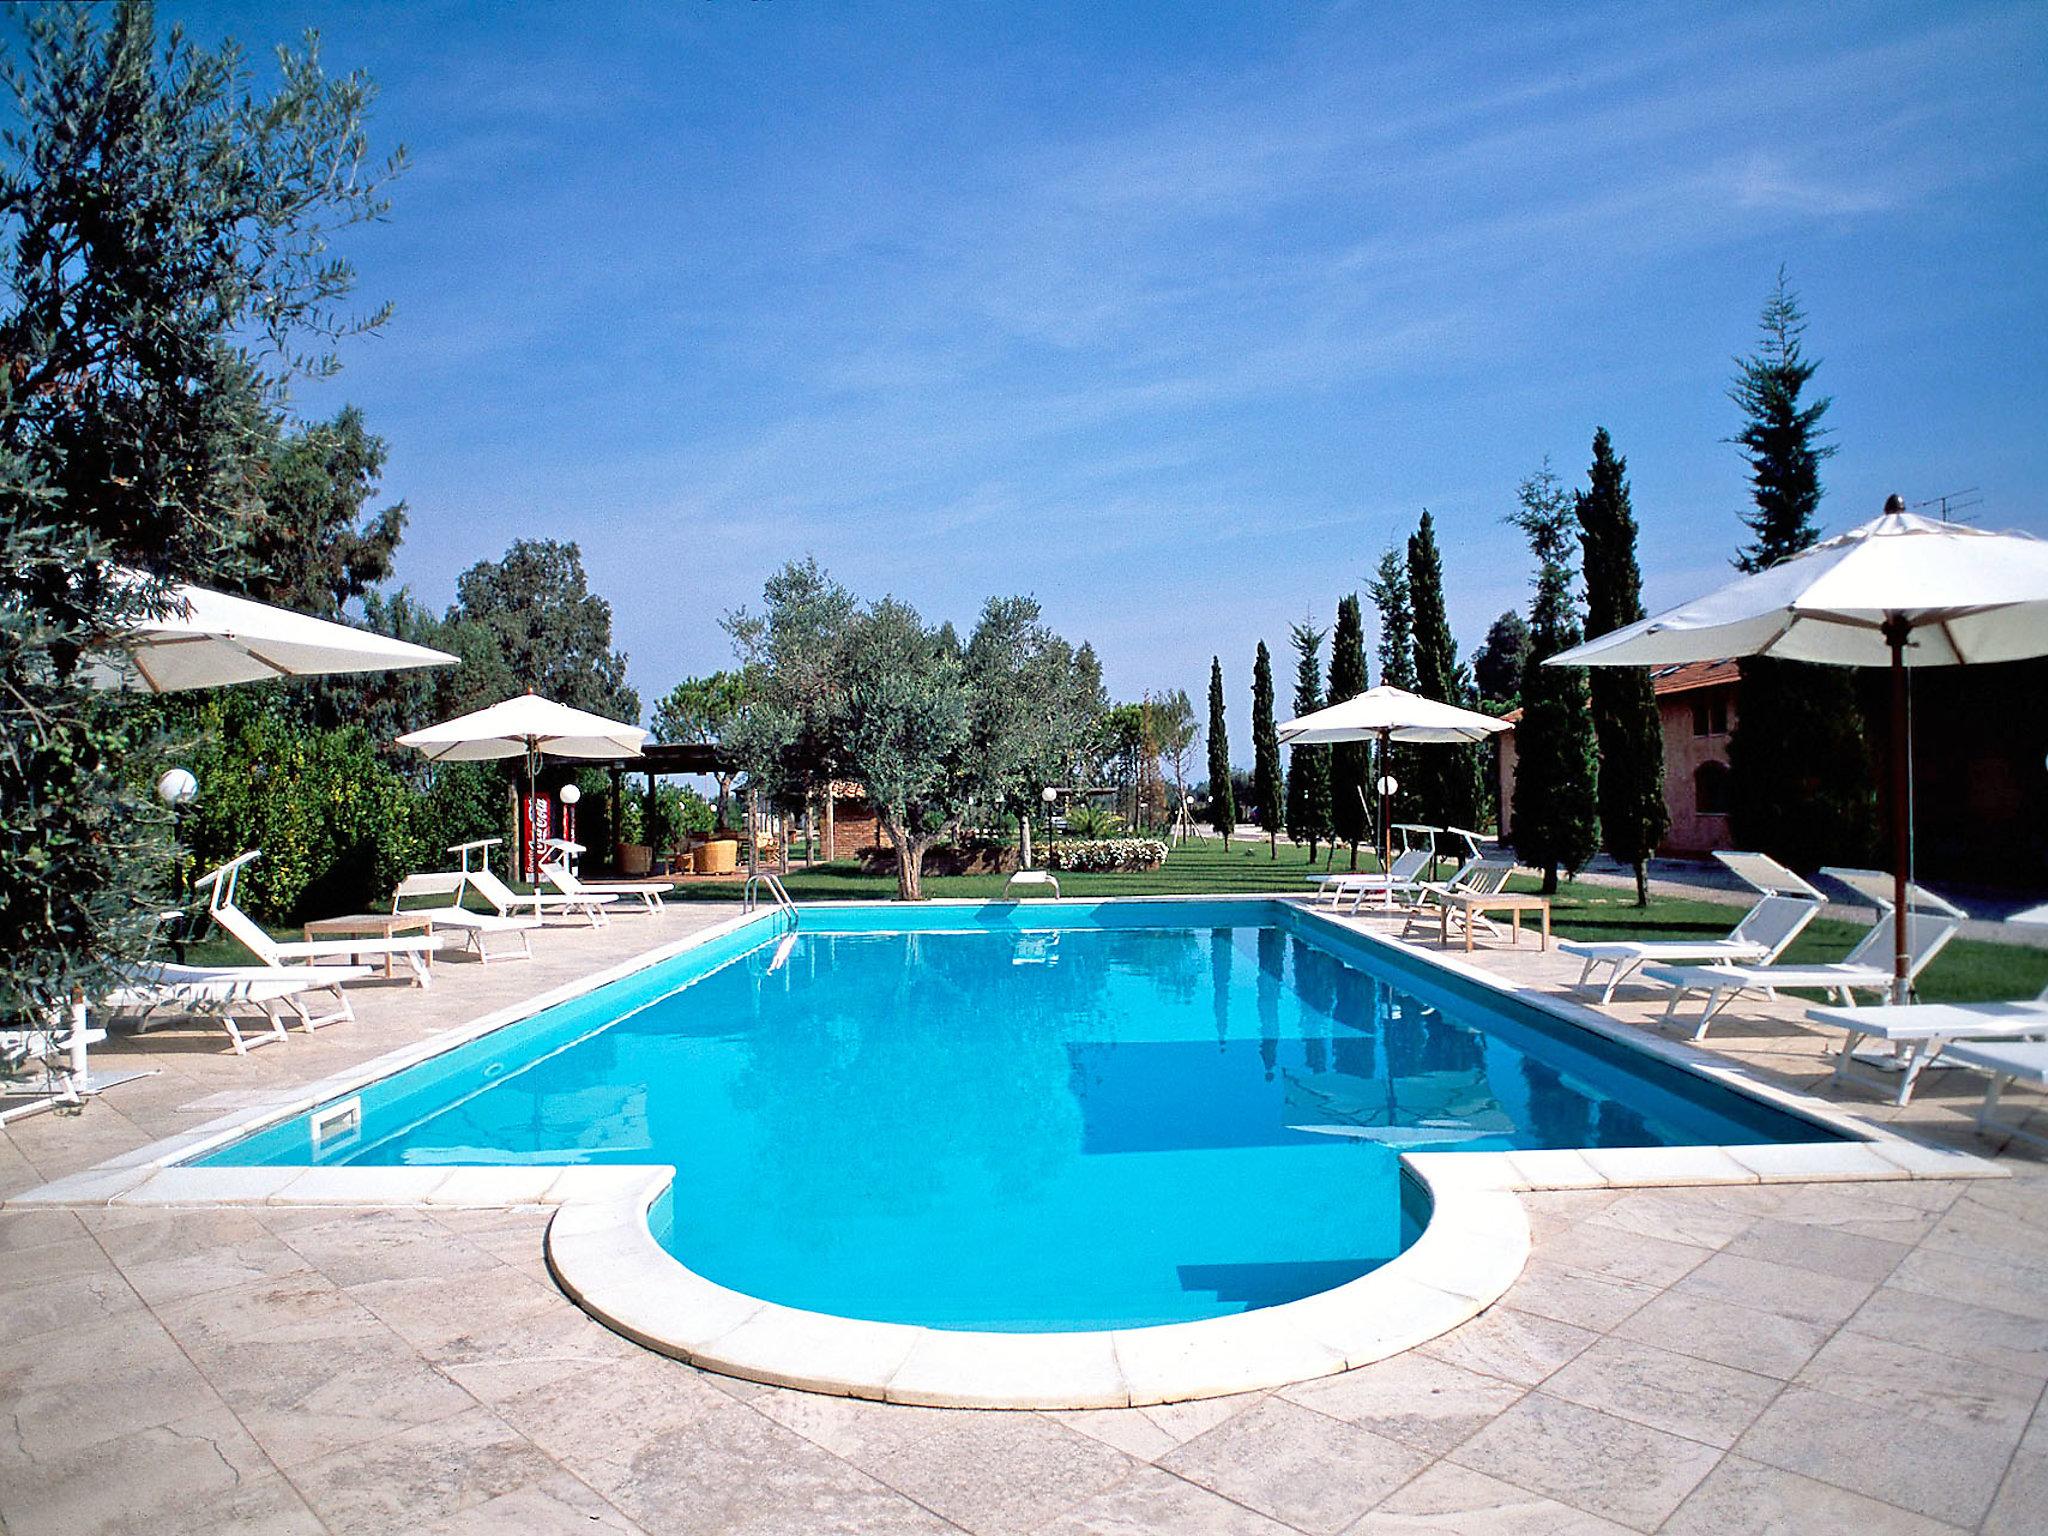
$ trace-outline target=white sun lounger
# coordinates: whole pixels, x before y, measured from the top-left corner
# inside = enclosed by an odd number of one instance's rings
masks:
[[[1558,950],[1583,960],[1582,972],[1574,986],[1584,991],[1601,985],[1600,1004],[1610,1003],[1616,989],[1641,967],[1653,964],[1741,963],[1767,965],[1775,961],[1820,911],[1825,901],[1821,892],[1796,874],[1763,854],[1723,851],[1714,856],[1762,895],[1723,938],[1694,940],[1563,941]],[[1602,967],[1609,967],[1603,986],[1597,974]]]
[[[1988,1073],[1990,1078],[1976,1121],[1980,1134],[2010,1136],[2034,1145],[2048,1147],[2048,1137],[2021,1127],[2019,1122],[1997,1118],[2003,1088],[2017,1083],[2039,1088],[2048,1088],[2048,1040],[2034,1040],[1961,1042],[1948,1046],[1943,1059]]]
[[[538,917],[514,917],[501,912],[481,913],[462,906],[462,893],[470,883],[470,876],[462,871],[417,873],[402,880],[393,895],[393,914],[403,911],[403,902],[443,896],[451,899],[408,909],[431,917],[434,932],[452,930],[483,964],[495,958],[531,957],[528,933],[541,924]],[[494,953],[486,941],[493,935],[509,935],[508,946]]]
[[[1427,922],[1434,912],[1441,926],[1444,921],[1441,909],[1448,907],[1452,919],[1471,924],[1497,937],[1500,931],[1498,926],[1484,914],[1469,912],[1451,899],[1460,894],[1491,896],[1501,893],[1516,867],[1515,860],[1504,857],[1473,857],[1444,881],[1417,881],[1412,884],[1413,902],[1403,936],[1419,921]]]
[[[287,961],[315,962],[337,960],[352,964],[370,957],[405,961],[417,986],[425,988],[432,982],[427,958],[444,945],[441,939],[432,935],[385,937],[340,937],[318,940],[278,941],[236,906],[233,893],[241,870],[260,856],[260,850],[250,850],[200,878],[197,886],[208,890],[208,913],[223,929],[267,967],[286,968]]]
[[[307,1032],[330,1023],[351,1021],[354,1015],[341,983],[375,975],[375,966],[287,966],[205,967],[164,963],[140,966],[126,984],[101,998],[96,1006],[107,1016],[126,1017],[140,1034],[165,1017],[206,1018],[222,1025],[236,1054],[245,1054],[252,1046],[284,1040],[286,1016],[296,1017]],[[334,1008],[316,1016],[308,1005],[314,993],[332,993]],[[251,1036],[237,1020],[237,1015],[260,1019],[263,1029]]]
[[[1852,1006],[1855,991],[1884,993],[1893,986],[1893,921],[1890,900],[1876,893],[1889,889],[1888,877],[1873,871],[1823,870],[1864,893],[1879,906],[1879,916],[1845,959],[1835,963],[1758,965],[1718,964],[1695,966],[1659,965],[1644,967],[1643,974],[1674,989],[1662,1020],[1672,1022],[1682,1001],[1697,993],[1705,999],[1692,1039],[1704,1039],[1714,1016],[1730,1001],[1748,991],[1774,998],[1778,990],[1801,989],[1833,993],[1842,1007]],[[1907,946],[1909,984],[1957,933],[1964,914],[1946,900],[1914,884],[1908,888]]]
[[[1393,890],[1406,890],[1418,878],[1434,856],[1435,829],[1417,824],[1402,824],[1394,829],[1401,833],[1403,843],[1386,870],[1312,876],[1308,882],[1317,888],[1315,899],[1334,908],[1347,898],[1352,898],[1355,912],[1363,895],[1388,895]]]
[[[1806,1010],[1807,1021],[1846,1031],[1831,1081],[1840,1084],[1854,1082],[1880,1088],[1900,1105],[1908,1104],[1920,1073],[1951,1046],[1959,1042],[2048,1036],[2048,987],[2035,1000],[1962,1004],[1883,1005],[1864,1007],[1816,1007]],[[1890,1055],[1873,1057],[1856,1055],[1866,1042],[1887,1041],[1893,1048]]]
[[[470,887],[483,896],[503,916],[513,916],[523,908],[540,920],[552,913],[584,917],[592,928],[607,926],[607,908],[617,899],[613,896],[596,894],[567,895],[539,890],[523,895],[514,891],[488,869],[469,869],[464,875]]]
[[[559,856],[554,860],[541,863],[541,874],[562,896],[574,898],[608,897],[620,901],[640,901],[642,911],[653,913],[663,910],[663,896],[674,889],[674,883],[660,880],[617,882],[585,883],[569,868],[566,857]]]

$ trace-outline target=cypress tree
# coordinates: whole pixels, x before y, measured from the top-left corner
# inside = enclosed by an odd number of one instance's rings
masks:
[[[1590,703],[1599,755],[1598,808],[1603,844],[1610,856],[1634,868],[1638,907],[1647,906],[1647,861],[1668,828],[1669,816],[1664,796],[1662,731],[1650,673],[1638,667],[1589,668]],[[1636,532],[1624,459],[1614,453],[1608,432],[1602,427],[1594,435],[1589,491],[1574,494],[1582,547],[1587,601],[1586,635],[1592,639],[1643,618]]]
[[[1332,820],[1337,839],[1349,844],[1352,869],[1357,869],[1359,844],[1367,839],[1369,819],[1365,805],[1369,779],[1368,746],[1363,741],[1334,744],[1331,751]],[[1364,692],[1368,686],[1363,631],[1362,606],[1355,592],[1339,600],[1332,644],[1328,699],[1331,704],[1341,703]]]
[[[1291,747],[1286,800],[1286,825],[1291,841],[1308,843],[1310,863],[1314,862],[1319,844],[1333,835],[1329,747],[1317,745]],[[1320,650],[1326,632],[1305,622],[1292,626],[1291,637],[1298,659],[1293,711],[1297,718],[1323,707]]]
[[[1379,616],[1378,655],[1381,685],[1415,691],[1416,683],[1413,649],[1413,625],[1407,562],[1403,548],[1391,544],[1382,554],[1368,589]],[[1413,748],[1391,744],[1381,749],[1370,780],[1390,772],[1404,788],[1412,778]],[[1383,842],[1389,835],[1384,827],[1379,831]]]
[[[1253,684],[1253,719],[1252,726],[1254,757],[1252,795],[1254,813],[1269,837],[1269,857],[1277,858],[1277,836],[1283,817],[1284,782],[1274,709],[1275,699],[1270,653],[1262,640],[1256,650]]]
[[[1402,550],[1390,545],[1382,554],[1368,590],[1379,615],[1378,655],[1381,684],[1414,691],[1416,683],[1413,648],[1413,624],[1407,563]]]
[[[1531,615],[1531,647],[1522,685],[1522,719],[1517,729],[1517,771],[1513,797],[1513,839],[1519,859],[1544,871],[1543,893],[1556,892],[1560,867],[1575,876],[1598,846],[1595,749],[1585,668],[1546,667],[1543,661],[1581,641],[1573,591],[1572,545],[1573,503],[1547,462],[1519,488],[1520,508],[1508,518],[1525,533],[1538,563]]]
[[[1457,650],[1448,619],[1442,581],[1442,566],[1430,515],[1425,509],[1406,550],[1415,688],[1419,696],[1462,706],[1466,697],[1466,682],[1458,663]],[[1469,828],[1476,821],[1480,787],[1478,755],[1472,747],[1445,745],[1414,751],[1409,765],[1416,789],[1411,801],[1419,818],[1433,826]]]
[[[1741,682],[1729,748],[1731,829],[1740,846],[1760,848],[1801,869],[1866,860],[1876,817],[1873,766],[1852,669],[1748,656],[1740,661]],[[1745,571],[1759,571],[1809,547],[1819,536],[1816,513],[1823,492],[1819,464],[1835,452],[1820,424],[1831,402],[1824,396],[1802,406],[1801,397],[1819,365],[1803,355],[1804,316],[1781,268],[1775,289],[1762,309],[1758,349],[1741,361],[1728,395],[1744,414],[1744,426],[1734,439],[1749,464],[1754,510],[1743,517],[1752,536],[1735,563]]]
[[[1209,814],[1212,827],[1221,834],[1226,851],[1236,820],[1236,809],[1230,767],[1223,678],[1219,657],[1212,657],[1212,671],[1209,689],[1208,751],[1209,795]]]
[[[1530,643],[1527,622],[1520,613],[1510,610],[1500,615],[1490,627],[1485,641],[1473,660],[1473,675],[1481,707],[1494,712],[1504,712],[1518,706],[1521,680]]]

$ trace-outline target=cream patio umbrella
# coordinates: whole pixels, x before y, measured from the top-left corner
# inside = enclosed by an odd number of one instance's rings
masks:
[[[112,639],[118,655],[92,663],[88,675],[94,686],[160,693],[289,677],[416,668],[456,663],[455,655],[249,599],[181,583],[168,588],[164,613],[136,621]],[[138,573],[123,572],[115,579],[133,586],[147,579]]]
[[[453,664],[460,660],[454,655],[253,600],[187,584],[171,584],[165,589],[162,612],[135,621],[110,638],[106,648],[87,663],[82,674],[91,685],[101,689],[161,693],[293,677],[406,669]],[[148,1073],[92,1076],[89,1072],[82,1012],[74,1020],[70,1050],[74,1080],[89,1094]],[[119,569],[111,579],[133,589],[151,579],[139,571]],[[163,779],[167,785],[183,774],[182,799],[195,788],[190,775],[176,768]]]
[[[524,756],[531,795],[540,756],[610,760],[638,756],[649,732],[644,729],[566,706],[529,691],[489,707],[397,737],[399,744],[418,749],[434,761],[477,761]],[[520,854],[524,865],[524,835],[522,830]]]
[[[1508,728],[1507,722],[1384,684],[1324,709],[1283,722],[1276,730],[1281,744],[1292,746],[1374,741],[1378,743],[1382,869],[1391,866],[1390,784],[1385,769],[1386,746],[1391,742],[1434,744],[1474,744]]]
[[[1891,783],[1894,881],[1895,999],[1904,1002],[1908,991],[1907,900],[1910,861],[1907,669],[2013,661],[2048,655],[2048,541],[2020,532],[1997,533],[1916,516],[1894,494],[1880,517],[1680,607],[1635,623],[1547,659],[1548,666],[1658,665],[1735,656],[1756,656],[1848,666],[1887,666],[1891,673]]]

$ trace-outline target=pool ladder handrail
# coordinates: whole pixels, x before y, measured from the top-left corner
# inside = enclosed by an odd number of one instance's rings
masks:
[[[790,915],[793,927],[800,925],[800,911],[777,875],[771,871],[762,870],[748,876],[743,893],[743,910],[750,912],[756,910],[760,903],[759,889],[765,887],[777,907]]]

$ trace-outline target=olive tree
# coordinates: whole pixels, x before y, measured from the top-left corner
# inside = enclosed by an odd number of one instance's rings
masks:
[[[965,759],[970,740],[970,696],[959,657],[904,603],[884,598],[850,625],[843,653],[844,708],[838,736],[849,770],[861,781],[897,859],[898,897],[907,900],[922,899],[922,861],[929,848],[950,834],[970,801],[973,781]]]
[[[361,76],[328,77],[312,44],[278,53],[275,88],[263,89],[234,45],[202,50],[176,30],[160,37],[148,4],[52,6],[27,10],[4,73],[14,99],[0,147],[0,481],[0,1016],[42,1015],[81,987],[89,993],[144,946],[149,926],[135,895],[161,892],[171,867],[167,827],[145,792],[160,740],[152,713],[87,685],[112,637],[143,613],[166,611],[173,579],[232,582],[251,569],[265,454],[292,376],[332,371],[334,339],[384,319],[343,309],[355,275],[333,246],[341,227],[383,215],[382,181],[401,161],[371,162],[365,129],[374,90]]]

